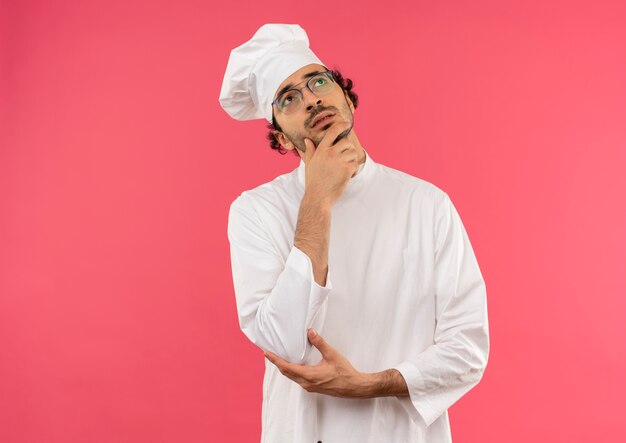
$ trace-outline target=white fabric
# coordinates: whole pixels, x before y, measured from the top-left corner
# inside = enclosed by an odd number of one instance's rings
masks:
[[[280,84],[287,78],[301,68],[313,63],[323,65],[319,58],[311,51],[307,34],[298,24],[264,24],[250,40],[232,50],[229,59],[223,80],[219,101],[224,110],[232,117],[238,120],[247,120],[263,118],[272,123],[272,102]]]
[[[306,339],[306,329],[313,326],[327,342],[343,354],[360,371],[377,372],[396,367],[409,386],[410,397],[383,397],[368,399],[341,398],[308,392],[281,374],[275,366],[265,359],[262,414],[262,443],[348,443],[451,442],[451,436],[447,409],[479,382],[488,361],[489,345],[486,287],[463,224],[447,194],[433,184],[374,162],[366,152],[366,161],[332,208],[328,274],[325,288],[314,282],[310,258],[293,244],[299,207],[304,191],[304,162],[296,169],[254,189],[243,192],[231,205],[228,226],[233,276],[240,326],[247,337],[254,343],[295,363],[317,364],[322,356]]]

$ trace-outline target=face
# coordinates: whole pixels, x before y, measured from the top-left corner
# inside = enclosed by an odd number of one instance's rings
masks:
[[[287,150],[292,150],[296,148],[300,151],[306,150],[304,138],[309,138],[318,146],[327,130],[334,124],[343,120],[353,125],[354,106],[349,97],[344,93],[339,85],[332,81],[332,90],[328,93],[319,98],[306,87],[306,82],[309,78],[307,74],[322,72],[326,70],[321,64],[310,64],[297,71],[282,82],[274,96],[275,100],[282,88],[291,85],[301,89],[303,105],[296,111],[286,115],[278,109],[276,105],[272,105],[275,119],[283,132],[276,131],[275,135],[280,144]],[[320,122],[313,126],[314,120],[321,112],[330,112],[333,116]]]

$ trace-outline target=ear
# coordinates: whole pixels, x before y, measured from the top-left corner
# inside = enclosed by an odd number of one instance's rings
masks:
[[[281,146],[285,149],[290,151],[296,149],[295,145],[280,131],[273,131],[273,134],[276,139]]]

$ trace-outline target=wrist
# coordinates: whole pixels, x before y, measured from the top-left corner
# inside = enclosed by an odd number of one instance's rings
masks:
[[[301,202],[301,207],[304,207],[330,215],[330,211],[332,206],[328,200],[320,197],[314,193],[305,191],[304,195]]]
[[[360,380],[359,385],[360,387],[359,392],[361,393],[363,398],[373,398],[379,396],[380,384],[378,373],[360,373]]]

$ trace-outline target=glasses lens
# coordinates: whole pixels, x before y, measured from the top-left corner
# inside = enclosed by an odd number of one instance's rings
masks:
[[[312,91],[319,95],[320,94],[324,94],[329,92],[332,88],[332,84],[328,76],[321,74],[314,77],[312,77],[308,83]]]
[[[292,89],[282,94],[276,101],[276,103],[280,110],[285,114],[289,114],[295,112],[301,107],[302,101],[302,94],[300,90],[296,89]],[[332,89],[332,82],[329,76],[324,73],[321,73],[311,78],[307,83],[310,90],[316,95],[321,96],[329,93]]]
[[[295,90],[291,90],[286,92],[280,96],[277,102],[282,112],[288,114],[298,109],[299,105],[301,101],[301,95],[299,91]]]

